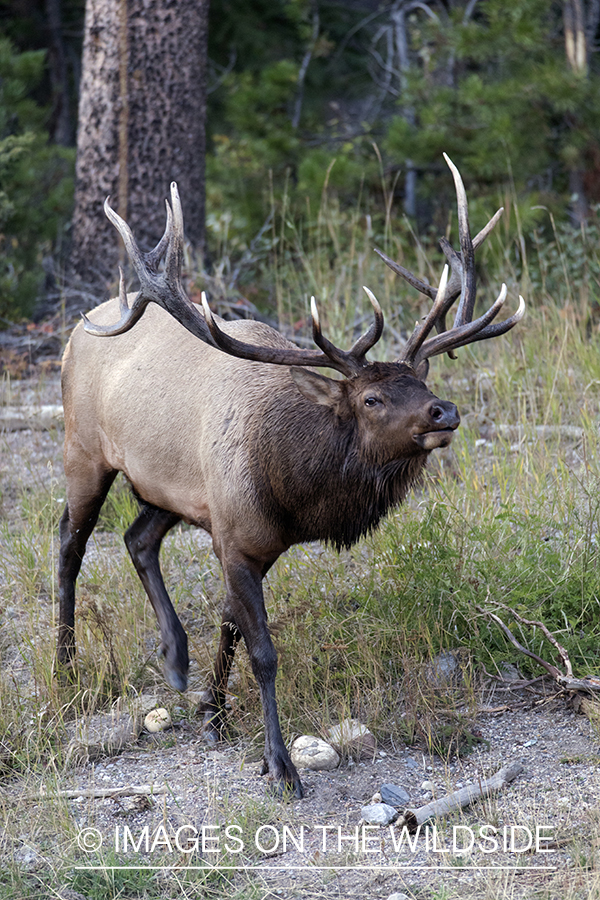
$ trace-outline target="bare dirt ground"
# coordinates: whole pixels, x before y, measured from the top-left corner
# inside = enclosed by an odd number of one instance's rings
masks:
[[[112,863],[140,865],[140,854],[148,865],[160,857],[161,866],[183,867],[219,863],[242,870],[226,869],[222,895],[254,897],[388,897],[395,892],[422,897],[596,897],[600,895],[596,856],[600,839],[600,734],[586,718],[569,710],[565,700],[542,686],[517,691],[488,682],[481,694],[477,725],[483,739],[469,756],[448,762],[425,755],[415,747],[381,745],[371,759],[358,762],[346,759],[335,772],[304,772],[305,800],[281,803],[266,796],[256,744],[212,747],[204,742],[199,723],[166,693],[156,703],[171,707],[175,727],[157,736],[145,734],[118,756],[72,765],[56,774],[55,790],[81,792],[80,796],[65,800],[71,831],[58,828],[53,849],[41,849],[31,825],[43,816],[46,802],[32,799],[40,787],[33,778],[7,778],[1,785],[2,800],[12,816],[23,819],[22,831],[2,844],[2,853],[27,869],[60,864],[60,855],[78,843],[81,866]],[[481,802],[440,824],[437,833],[422,833],[413,845],[396,846],[401,832],[388,828],[361,829],[361,809],[386,781],[404,787],[413,807],[425,804],[434,792],[436,797],[488,776],[514,759],[523,760],[524,772],[498,796]],[[53,476],[62,485],[62,432],[23,430],[0,435],[0,482],[4,515],[10,520],[20,484],[47,484]],[[60,403],[57,372],[50,370],[41,382],[11,381],[11,404]],[[150,796],[95,800],[88,792],[127,785],[152,785]],[[66,889],[56,896],[81,897]],[[466,853],[461,852],[473,838],[474,846]]]

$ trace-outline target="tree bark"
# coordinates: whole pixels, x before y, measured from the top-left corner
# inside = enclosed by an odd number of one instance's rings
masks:
[[[112,204],[131,227],[142,250],[150,249],[159,239],[164,229],[165,207],[170,181],[177,180],[185,216],[186,236],[196,251],[204,253],[204,173],[206,94],[205,86],[208,0],[87,0],[78,131],[75,200],[71,264],[74,274],[103,290],[117,281],[117,265],[122,256],[115,231],[103,213],[102,205],[106,196],[112,196]]]

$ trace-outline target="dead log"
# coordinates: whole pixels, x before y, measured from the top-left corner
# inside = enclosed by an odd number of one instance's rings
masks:
[[[12,406],[0,407],[0,431],[39,430],[50,430],[54,428],[64,428],[63,406],[59,405],[42,405],[40,406]]]
[[[520,761],[515,761],[501,769],[493,776],[475,784],[469,785],[446,796],[417,809],[407,809],[396,823],[396,828],[406,826],[410,833],[415,833],[421,825],[431,819],[447,815],[455,810],[464,808],[475,801],[501,789],[516,778],[525,769]]]
[[[16,797],[17,802],[36,802],[60,799],[77,799],[81,798],[102,799],[113,799],[130,796],[155,796],[167,793],[167,786],[139,785],[127,785],[121,787],[107,788],[77,789],[47,792]]]

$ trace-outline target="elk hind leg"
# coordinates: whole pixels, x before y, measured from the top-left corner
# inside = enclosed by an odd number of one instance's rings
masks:
[[[212,742],[218,742],[223,735],[225,724],[224,714],[226,698],[226,688],[234,657],[236,646],[241,634],[231,614],[225,609],[222,617],[220,642],[214,669],[214,673],[210,680],[208,689],[204,695],[205,702],[204,709],[204,732],[207,739]]]
[[[70,677],[74,666],[75,658],[75,586],[85,552],[87,542],[96,524],[102,506],[116,475],[116,470],[94,470],[78,471],[78,477],[68,478],[67,501],[59,526],[60,540],[60,548],[58,574],[59,582],[59,620],[56,663],[57,676],[62,679]]]
[[[166,590],[159,563],[159,552],[162,541],[167,532],[180,521],[180,516],[149,504],[143,503],[141,512],[125,534],[125,542],[131,558],[158,620],[161,636],[160,652],[164,659],[164,675],[169,685],[179,691],[186,691],[189,663],[187,635],[180,622]]]

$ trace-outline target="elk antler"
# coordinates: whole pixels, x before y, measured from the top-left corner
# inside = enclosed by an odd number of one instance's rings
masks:
[[[107,336],[122,334],[131,328],[143,314],[149,302],[155,302],[169,313],[194,335],[210,345],[237,357],[262,362],[284,365],[332,368],[347,376],[355,375],[367,364],[366,354],[381,337],[384,321],[382,311],[376,298],[368,289],[364,288],[374,309],[374,323],[354,344],[348,352],[338,348],[323,336],[315,300],[311,299],[314,341],[321,351],[302,349],[291,345],[287,347],[256,346],[240,341],[220,329],[202,293],[203,314],[187,297],[181,283],[181,272],[183,253],[183,219],[177,186],[174,181],[171,185],[172,210],[166,201],[167,219],[164,235],[153,250],[145,254],[139,250],[129,226],[110,206],[107,199],[104,205],[106,215],[119,231],[140,283],[140,288],[130,308],[128,302],[123,273],[120,268],[119,298],[121,317],[114,326],[95,325],[83,314],[85,330],[92,335]],[[163,273],[158,273],[158,264],[166,252],[165,267]]]
[[[498,336],[507,332],[523,317],[525,309],[524,299],[519,296],[519,307],[513,315],[500,323],[490,324],[499,312],[506,298],[506,285],[502,286],[499,296],[487,312],[473,322],[472,318],[476,296],[476,287],[474,251],[485,239],[495,226],[504,209],[500,208],[475,238],[471,239],[468,217],[468,208],[466,194],[460,172],[444,152],[444,157],[453,175],[457,198],[460,247],[459,255],[444,237],[439,242],[453,272],[448,281],[446,265],[438,289],[421,280],[377,249],[377,253],[389,267],[421,292],[435,300],[434,305],[424,320],[418,324],[404,347],[402,356],[399,361],[416,368],[421,361],[445,352],[453,356],[453,350],[470,343]],[[450,330],[446,329],[445,316],[460,293],[460,298],[453,326]],[[435,326],[438,332],[437,336],[426,339]]]

